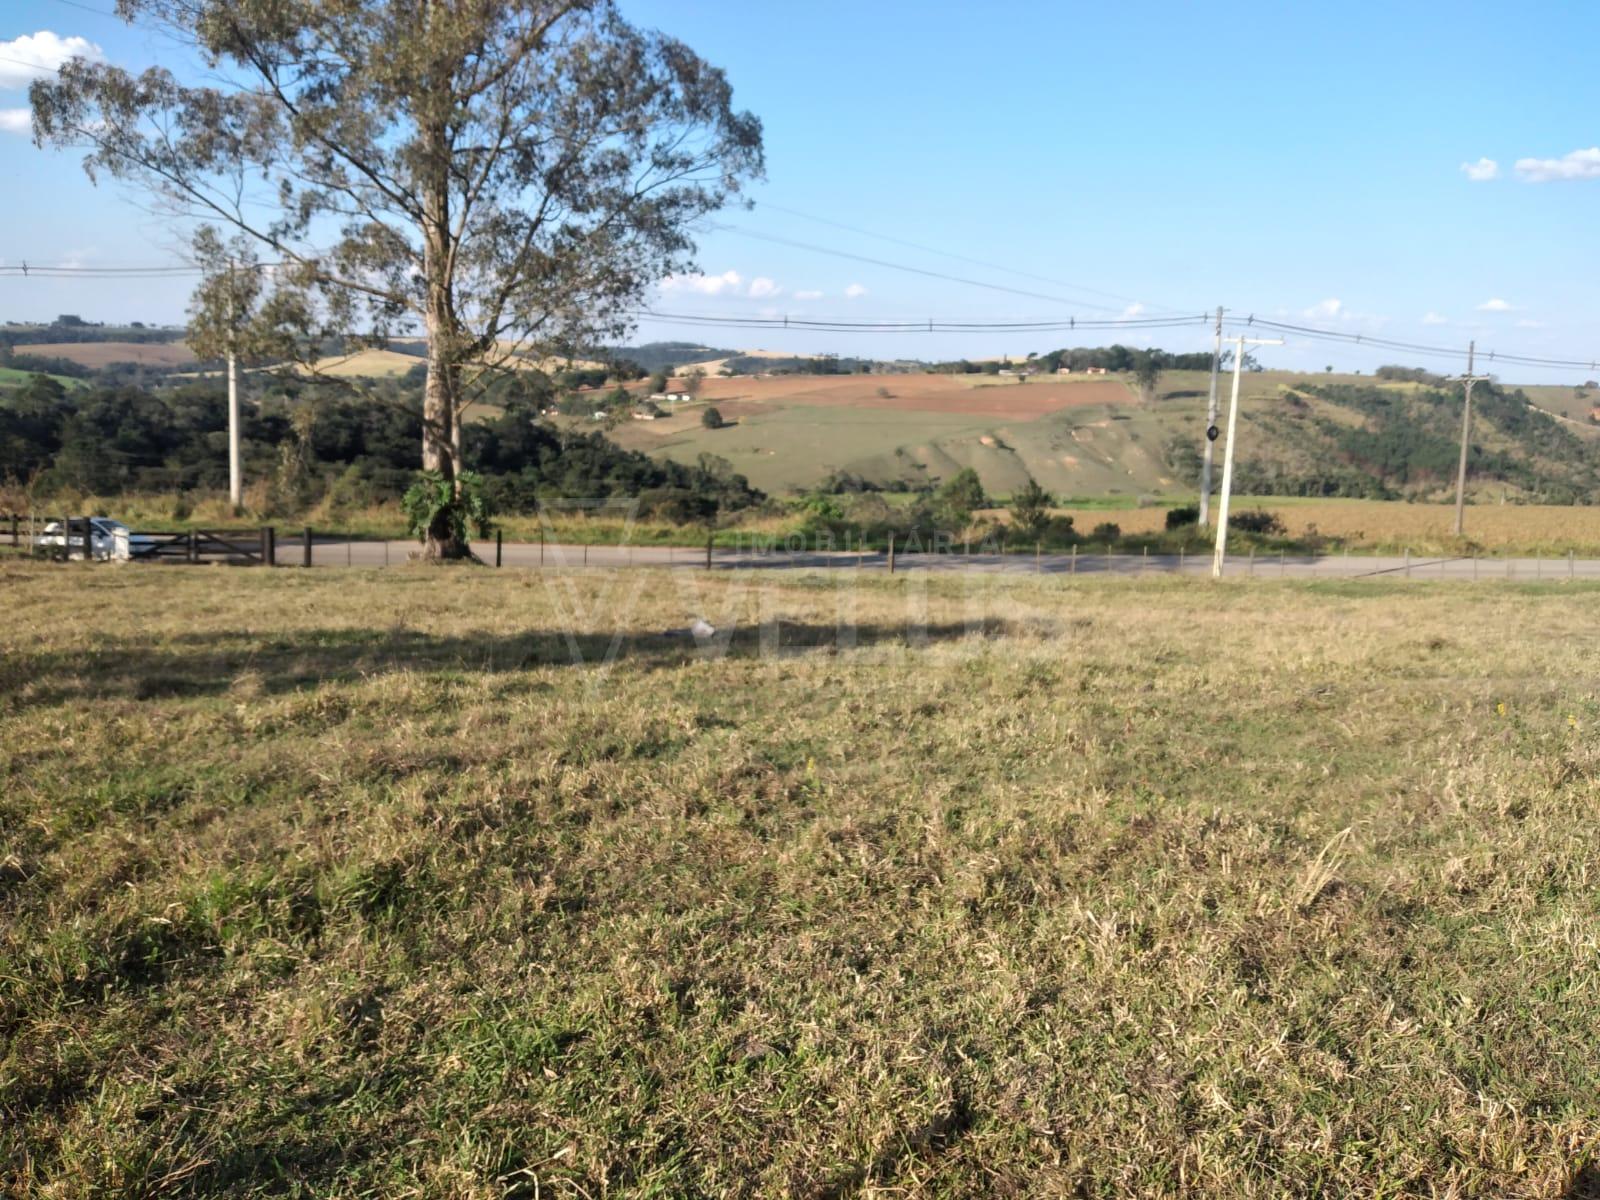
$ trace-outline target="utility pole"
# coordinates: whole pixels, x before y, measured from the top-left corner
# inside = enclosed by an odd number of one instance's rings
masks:
[[[236,304],[235,300],[236,268],[230,259],[227,282],[228,292],[229,336],[227,354],[228,428],[230,503],[236,514],[242,507],[242,478],[237,359],[235,347]]]
[[[1211,368],[1201,483],[1198,512],[1198,526],[1205,529],[1209,524],[1210,494],[1212,488],[1214,445],[1217,435],[1218,389],[1222,335],[1222,324],[1223,308],[1218,306],[1215,319],[1215,337],[1213,361]]]
[[[1235,340],[1235,357],[1232,389],[1226,438],[1217,530],[1212,570],[1213,578],[1222,578],[1226,554],[1229,509],[1233,473],[1243,359],[1246,345],[1283,345],[1283,339],[1250,339],[1241,334]]]
[[[1486,381],[1489,376],[1474,376],[1475,340],[1469,343],[1467,373],[1459,378],[1464,384],[1464,397],[1461,440],[1455,503],[1454,534],[1459,537],[1464,533],[1464,499],[1469,450],[1472,390],[1475,383],[1481,380]]]

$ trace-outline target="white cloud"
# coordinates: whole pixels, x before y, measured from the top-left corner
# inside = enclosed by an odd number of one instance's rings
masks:
[[[1516,327],[1528,329],[1536,329],[1544,327],[1543,322],[1529,318],[1522,318],[1515,322]]]
[[[1502,298],[1492,298],[1477,306],[1477,310],[1483,312],[1507,312],[1512,311],[1512,305]]]
[[[104,55],[100,47],[84,38],[75,36],[63,37],[51,31],[44,30],[30,35],[24,35],[0,43],[0,88],[22,88],[38,78],[47,76],[73,57],[80,57],[103,62]]]
[[[802,290],[794,293],[794,298],[803,301],[813,301],[821,299],[825,293],[819,290]]]
[[[845,290],[844,294],[847,298],[853,299],[867,295],[867,289],[858,283],[851,283]]]
[[[1515,167],[1517,174],[1527,182],[1537,182],[1600,179],[1600,147],[1573,150],[1560,158],[1552,159],[1525,158],[1517,160]]]
[[[1134,302],[1122,311],[1121,315],[1121,319],[1133,319],[1142,315],[1145,311],[1145,306],[1139,302]]]
[[[737,291],[744,282],[738,272],[730,269],[720,275],[710,276],[698,274],[684,275],[671,275],[662,281],[660,286],[663,291],[685,291],[699,294],[715,296],[727,291]]]
[[[1429,311],[1421,318],[1423,325],[1429,325],[1436,326],[1449,324],[1448,318],[1434,311]]]
[[[1327,298],[1305,310],[1302,315],[1310,319],[1334,319],[1340,317],[1344,312],[1344,306],[1341,300],[1334,298]]]
[[[1499,164],[1494,160],[1486,157],[1482,157],[1475,162],[1465,162],[1460,165],[1460,169],[1470,181],[1477,182],[1491,181],[1498,178],[1500,174]]]
[[[31,132],[31,111],[26,108],[6,108],[0,110],[0,132],[6,132],[26,135]]]
[[[771,279],[767,277],[757,277],[751,280],[748,291],[749,297],[758,299],[772,297],[779,294],[782,289]]]

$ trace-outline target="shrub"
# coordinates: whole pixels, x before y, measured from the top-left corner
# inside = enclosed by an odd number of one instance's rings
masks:
[[[1169,509],[1165,515],[1165,529],[1171,531],[1198,524],[1199,516],[1199,510],[1198,505],[1187,505]]]
[[[437,471],[421,471],[400,501],[411,535],[425,541],[432,529],[446,529],[460,542],[467,541],[469,524],[481,538],[488,536],[492,526],[493,508],[486,494],[482,477],[473,472],[462,472],[458,477],[460,492]]]
[[[714,407],[708,407],[701,413],[701,424],[707,429],[718,429],[724,426],[723,419],[718,409]]]
[[[1102,522],[1094,527],[1091,533],[1092,540],[1110,542],[1115,541],[1120,538],[1122,532],[1119,525],[1113,522]]]
[[[947,508],[955,523],[965,523],[973,511],[987,506],[988,500],[976,471],[969,467],[959,471],[938,490],[937,500]]]
[[[1232,528],[1239,531],[1262,535],[1284,534],[1285,527],[1280,519],[1272,512],[1262,509],[1239,511],[1231,515],[1229,524]]]
[[[1012,522],[1021,532],[1034,539],[1040,539],[1049,520],[1049,510],[1054,502],[1052,495],[1030,477],[1026,485],[1014,495],[1010,506]]]

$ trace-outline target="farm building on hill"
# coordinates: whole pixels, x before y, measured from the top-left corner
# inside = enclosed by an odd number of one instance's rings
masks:
[[[1101,366],[1091,366],[1086,368],[1085,373],[1089,375],[1106,375],[1109,373],[1108,368]]]

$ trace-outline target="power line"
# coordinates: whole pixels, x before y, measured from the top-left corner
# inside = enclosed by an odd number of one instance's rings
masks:
[[[1465,354],[1462,348],[1409,342],[1363,334],[1323,329],[1251,316],[1242,321],[1234,319],[1228,323],[1234,327],[1261,328],[1298,334],[1312,339],[1398,350],[1411,353],[1459,359]],[[1541,357],[1494,351],[1479,352],[1491,362],[1504,362],[1518,365],[1557,368],[1579,368],[1596,370],[1600,357],[1586,359]]]
[[[713,222],[708,224],[710,228],[741,236],[818,253],[888,269],[1043,301],[1109,312],[1119,311],[1113,307],[971,279],[809,243]]]
[[[153,268],[149,267],[80,267],[24,264],[0,266],[0,276],[12,277],[71,278],[178,278],[203,275],[204,271],[196,267]]]
[[[1192,327],[1213,320],[1209,314],[1133,317],[1102,317],[1001,321],[930,319],[882,321],[849,321],[783,316],[770,318],[667,312],[643,308],[628,315],[673,323],[709,327],[878,333],[983,332],[1068,332],[1080,329],[1151,329]],[[1230,329],[1265,329],[1317,340],[1459,361],[1465,351],[1461,348],[1327,329],[1251,315],[1226,319]],[[60,264],[36,265],[24,263],[0,265],[0,278],[83,279],[170,279],[205,276],[205,269],[190,264],[100,265]],[[1600,358],[1550,357],[1491,350],[1478,352],[1487,362],[1537,368],[1600,371]],[[824,252],[969,285],[1064,303],[1077,302],[882,261],[816,247]],[[749,231],[730,230],[769,240],[788,242]],[[272,268],[280,263],[256,263],[251,269]]]
[[[104,17],[125,24],[129,23],[115,13],[88,4],[82,3],[78,0],[54,0],[55,3],[61,4]]]
[[[943,250],[905,239],[879,233],[767,201],[757,201],[756,209],[769,209],[848,232],[963,262],[984,267],[1059,287],[1129,303],[1140,303],[1136,298],[1040,275],[1013,267]],[[1175,312],[1180,310],[1167,308],[1162,311]]]
[[[1191,327],[1205,324],[1210,318],[1206,315],[1142,318],[1072,318],[1036,321],[966,321],[937,319],[886,321],[852,321],[789,317],[722,316],[708,314],[672,313],[643,308],[632,312],[630,316],[705,327],[814,330],[834,332],[904,333],[1006,331],[1013,332],[1066,332],[1078,329],[1124,328],[1145,329]]]

